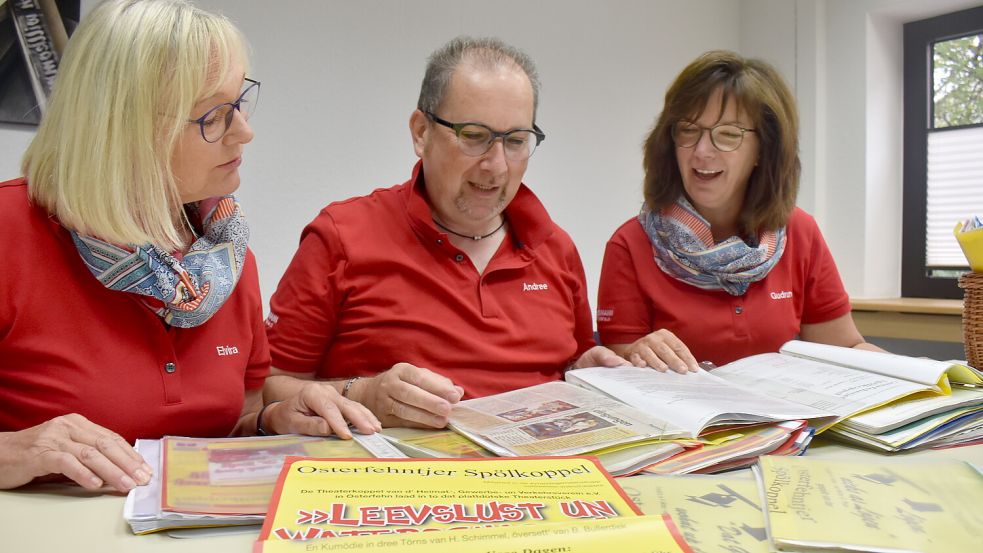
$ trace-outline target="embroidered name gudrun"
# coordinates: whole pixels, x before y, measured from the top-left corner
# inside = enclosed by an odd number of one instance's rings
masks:
[[[783,291],[779,292],[771,292],[770,297],[775,300],[790,299],[793,297],[793,293],[790,291]]]

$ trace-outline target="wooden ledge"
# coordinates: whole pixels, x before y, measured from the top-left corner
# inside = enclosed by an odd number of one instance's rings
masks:
[[[948,342],[962,342],[962,322],[963,300],[915,298],[889,298],[887,299],[851,299],[854,321],[863,336],[926,340]]]
[[[963,300],[953,299],[909,298],[863,299],[851,298],[851,304],[854,311],[877,311],[903,313],[918,313],[944,315],[956,315],[961,316],[963,311]]]

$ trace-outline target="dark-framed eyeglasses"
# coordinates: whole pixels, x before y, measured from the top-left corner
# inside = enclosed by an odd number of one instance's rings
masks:
[[[736,150],[741,146],[745,133],[757,131],[732,124],[722,124],[711,127],[704,127],[682,119],[672,126],[672,137],[676,147],[691,148],[696,146],[702,138],[704,132],[709,131],[711,142],[716,149],[723,152],[728,152]]]
[[[213,143],[218,141],[226,134],[232,123],[235,111],[239,111],[247,121],[255,110],[257,105],[261,82],[245,78],[247,86],[234,102],[220,104],[210,109],[198,119],[188,120],[189,123],[198,123],[201,135],[206,142]]]
[[[533,125],[533,129],[516,129],[504,132],[497,132],[482,124],[473,122],[453,123],[440,118],[428,110],[424,113],[434,122],[453,130],[457,138],[458,145],[462,153],[471,156],[480,156],[489,151],[497,138],[502,139],[504,153],[506,158],[512,161],[523,161],[529,158],[544,139],[546,135],[538,126]]]

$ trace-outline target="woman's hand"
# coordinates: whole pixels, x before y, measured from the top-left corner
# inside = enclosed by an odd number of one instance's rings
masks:
[[[352,434],[349,428],[349,422],[363,434],[371,434],[382,429],[380,422],[370,410],[361,404],[343,397],[329,382],[303,381],[303,385],[292,397],[269,406],[262,414],[264,428],[279,434],[331,435],[332,433],[343,439],[350,439]]]
[[[55,474],[61,474],[87,489],[97,489],[107,484],[124,493],[139,485],[144,485],[150,481],[152,471],[141,456],[119,435],[91,422],[83,416],[76,414],[67,414],[21,431],[0,433],[0,489],[10,489],[29,483],[35,478]]]
[[[698,363],[683,342],[667,329],[660,329],[645,336],[630,344],[613,344],[609,347],[637,367],[651,367],[662,373],[670,369],[678,373],[695,372],[699,369]]]
[[[576,369],[590,367],[614,367],[630,365],[628,361],[620,356],[612,350],[604,346],[595,346],[586,351],[571,365],[570,369]]]

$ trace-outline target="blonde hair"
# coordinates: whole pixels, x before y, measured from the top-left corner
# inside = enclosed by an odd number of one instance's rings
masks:
[[[185,0],[109,0],[98,5],[81,23],[68,44],[48,106],[37,133],[23,157],[22,166],[32,201],[48,210],[66,228],[116,244],[153,244],[169,250],[179,248],[184,214],[171,166],[171,158],[195,104],[216,92],[234,60],[247,65],[244,38],[228,19],[197,9]]]

